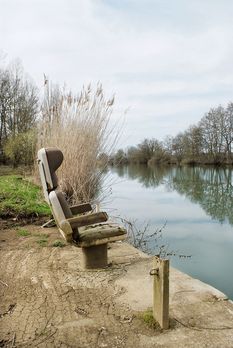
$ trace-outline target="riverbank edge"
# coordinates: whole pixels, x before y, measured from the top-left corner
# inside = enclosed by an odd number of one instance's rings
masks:
[[[227,301],[233,304],[233,300],[229,299],[227,295],[220,290],[216,288],[211,285],[191,276],[186,273],[175,268],[170,266],[170,294],[172,294],[174,285],[173,283],[177,277],[178,281],[183,283],[184,288],[186,285],[190,287],[190,284],[196,289],[200,290],[200,292],[207,292],[218,298],[218,300]],[[121,250],[121,258],[126,259],[123,261],[127,263],[127,254],[133,255],[132,268],[136,267],[137,262],[144,263],[149,266],[149,272],[146,273],[147,277],[147,280],[150,279],[150,286],[151,284],[151,279],[154,277],[149,277],[150,270],[153,268],[153,260],[154,256],[152,256],[136,248],[130,244],[126,241],[127,242],[121,243],[121,248],[124,250]],[[116,255],[115,256],[115,252],[112,257],[115,259]],[[135,270],[135,274],[137,273],[137,279],[138,277],[138,273]],[[111,250],[110,252],[110,258],[111,256]],[[117,243],[114,244],[117,245]]]
[[[210,285],[188,275],[170,266],[169,316],[170,318],[170,330],[164,330],[162,335],[151,338],[142,337],[139,347],[154,347],[156,343],[160,347],[175,347],[175,343],[179,342],[179,348],[184,347],[233,347],[233,301],[228,298],[224,293]],[[123,262],[127,263],[129,256],[126,255],[131,255],[131,260],[126,272],[114,282],[116,285],[125,289],[124,293],[116,299],[116,303],[128,305],[132,310],[142,312],[152,308],[153,302],[153,277],[149,274],[153,266],[153,257],[146,254],[127,243],[122,243],[114,246],[110,254],[110,258],[116,259],[121,254],[120,258]],[[182,326],[176,329],[171,329],[175,321]]]

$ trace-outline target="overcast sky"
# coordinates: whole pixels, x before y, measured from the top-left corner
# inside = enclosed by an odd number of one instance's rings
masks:
[[[80,90],[83,84],[102,82],[107,96],[116,95],[115,119],[124,114],[124,110],[129,109],[125,116],[124,135],[119,146],[135,145],[145,138],[155,137],[162,140],[168,134],[174,135],[198,121],[209,108],[221,104],[225,105],[233,99],[233,0],[227,0],[45,0],[0,0],[0,50],[8,55],[5,61],[20,58],[26,71],[30,74],[40,89],[43,85],[43,73],[47,74],[52,81],[60,83],[64,82],[75,92]]]

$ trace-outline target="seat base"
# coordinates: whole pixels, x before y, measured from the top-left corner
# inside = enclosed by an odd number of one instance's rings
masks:
[[[107,243],[103,244],[86,247],[82,247],[82,265],[84,269],[90,269],[103,268],[107,267],[108,263],[107,262]]]

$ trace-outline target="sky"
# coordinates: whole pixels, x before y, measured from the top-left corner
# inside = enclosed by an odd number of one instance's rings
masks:
[[[220,104],[226,106],[228,102],[233,101],[233,0],[75,0],[0,0],[0,66],[19,57],[26,71],[33,79],[39,88],[43,89],[43,77],[45,73],[54,83],[65,84],[75,92],[79,92],[83,85],[90,83],[94,86],[100,81],[108,98],[115,94],[114,112],[112,118],[113,122],[124,119],[123,133],[119,143],[119,148],[137,144],[146,138],[156,138],[161,140],[167,135],[175,136],[179,132],[198,122],[209,109]]]

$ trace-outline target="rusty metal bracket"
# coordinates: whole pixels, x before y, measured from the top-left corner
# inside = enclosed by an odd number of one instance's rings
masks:
[[[149,273],[151,276],[155,276],[159,277],[159,268],[154,268],[152,269],[151,269]]]

